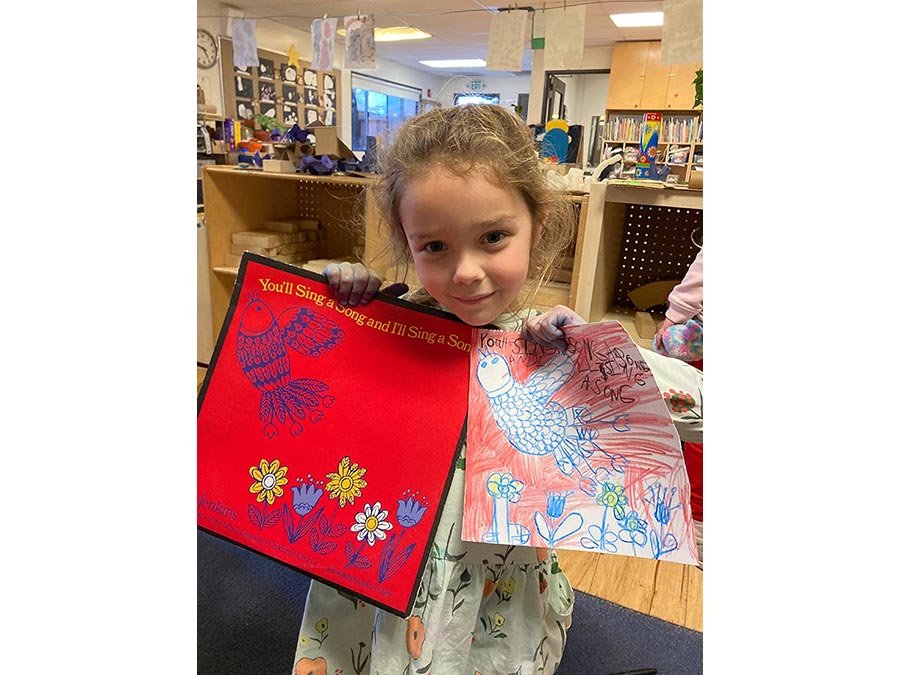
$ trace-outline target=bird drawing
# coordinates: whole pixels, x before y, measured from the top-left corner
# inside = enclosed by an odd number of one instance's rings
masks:
[[[307,308],[293,307],[284,310],[276,319],[269,305],[252,295],[242,314],[237,334],[237,359],[245,376],[260,391],[259,416],[264,425],[264,433],[269,439],[279,434],[276,422],[289,425],[291,435],[296,436],[303,432],[301,421],[307,418],[314,423],[319,421],[323,415],[321,408],[328,408],[334,403],[334,397],[325,393],[329,385],[317,379],[307,378],[292,379],[288,347],[305,356],[318,357],[340,343],[345,333],[334,321]]]
[[[626,460],[622,455],[606,453],[597,442],[597,424],[609,424],[617,432],[629,431],[628,414],[618,414],[612,420],[592,419],[589,409],[578,406],[566,407],[555,401],[550,400],[569,378],[576,366],[562,351],[532,373],[524,383],[517,381],[513,376],[508,362],[500,353],[479,351],[480,356],[476,372],[477,379],[486,394],[492,416],[513,447],[525,454],[538,456],[552,453],[558,468],[566,477],[577,472],[579,479],[578,488],[594,497],[599,483],[613,471],[623,474]],[[604,455],[606,466],[595,468],[587,461],[597,450]]]

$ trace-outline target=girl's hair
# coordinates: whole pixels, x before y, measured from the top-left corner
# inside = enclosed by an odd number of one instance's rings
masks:
[[[515,190],[524,199],[534,224],[544,223],[540,236],[533,244],[530,257],[528,279],[518,299],[520,307],[531,305],[537,292],[561,261],[561,254],[573,244],[575,231],[575,204],[548,182],[529,130],[519,118],[501,106],[488,104],[433,109],[407,121],[398,131],[390,147],[378,150],[379,174],[371,188],[376,207],[388,230],[388,241],[396,273],[404,275],[408,272],[412,259],[399,214],[400,203],[410,182],[436,168],[461,177],[475,172],[499,188]]]

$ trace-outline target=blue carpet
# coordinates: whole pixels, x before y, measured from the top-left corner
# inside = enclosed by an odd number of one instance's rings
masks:
[[[290,675],[309,579],[296,570],[205,532],[198,530],[198,629],[197,633],[198,675]],[[702,634],[576,591],[575,609],[563,659],[557,672],[561,675],[606,675],[654,667],[659,675],[700,675],[702,671]]]

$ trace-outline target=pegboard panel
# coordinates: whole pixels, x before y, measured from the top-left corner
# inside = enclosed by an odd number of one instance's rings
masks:
[[[632,290],[651,282],[669,280],[681,280],[700,249],[693,243],[702,244],[702,210],[633,204],[629,204],[626,209],[621,248],[612,305],[620,308],[635,309],[627,294]]]
[[[295,184],[295,197],[297,217],[317,220],[327,232],[326,256],[334,258],[344,258],[352,255],[359,234],[364,231],[364,210],[365,202],[363,194],[364,187],[358,184],[299,180]]]

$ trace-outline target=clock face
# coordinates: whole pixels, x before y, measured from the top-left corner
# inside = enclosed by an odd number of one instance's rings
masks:
[[[212,68],[216,64],[218,56],[218,47],[214,37],[208,31],[201,29],[197,29],[197,67],[204,69]]]

